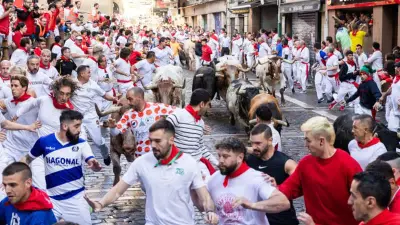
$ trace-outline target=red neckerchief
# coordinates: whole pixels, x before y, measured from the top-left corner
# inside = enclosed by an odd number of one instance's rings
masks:
[[[179,151],[175,145],[172,145],[172,147],[170,155],[167,159],[160,160],[160,165],[168,165],[175,157],[179,152]],[[179,159],[182,155],[178,157]]]
[[[56,46],[63,47],[58,43],[54,43],[53,47]]]
[[[373,80],[374,79],[370,76],[365,80],[361,82],[365,83],[369,81]]]
[[[72,61],[70,60],[72,59],[65,57],[63,54],[60,59],[63,61],[68,62]]]
[[[194,117],[196,122],[199,122],[197,121],[201,120],[201,116],[197,114],[199,113],[198,112],[194,110],[192,106],[191,105],[187,105],[185,109]]]
[[[46,70],[50,68],[50,62],[48,65],[44,65],[42,61],[40,61],[40,68],[45,69],[46,69]]]
[[[396,59],[395,58],[395,63],[400,62],[400,58]]]
[[[19,102],[23,102],[31,97],[31,95],[30,95],[25,92],[25,93],[18,98],[14,98],[14,99],[10,101],[14,103],[15,103],[16,106]]]
[[[380,139],[376,137],[375,136],[372,140],[367,143],[363,145],[362,143],[358,142],[357,143],[359,147],[363,149],[374,145],[380,142]]]
[[[107,68],[100,65],[98,65],[99,69],[105,70],[103,71],[106,73],[107,73],[106,69]]]
[[[328,59],[334,55],[333,53],[328,53],[327,55],[327,59]]]
[[[288,48],[290,46],[286,45],[281,46],[284,48]]]
[[[88,59],[92,59],[93,61],[97,63],[96,57],[95,59],[93,56],[88,56]]]
[[[349,61],[351,60],[347,60],[347,63],[352,66],[355,67],[356,64],[355,63],[353,60]]]
[[[353,30],[352,33],[353,36],[356,36],[358,31],[359,30]]]
[[[7,81],[11,79],[11,76],[7,77],[3,77],[1,74],[0,77],[3,81]]]
[[[6,206],[11,205],[13,205],[17,210],[22,211],[34,211],[45,210],[49,210],[53,209],[53,206],[48,195],[43,191],[40,190],[33,187],[31,187],[31,193],[29,197],[25,202],[13,204],[11,204],[8,200],[5,204]]]
[[[130,64],[129,60],[129,56],[127,59],[121,58],[123,60],[129,64]]]
[[[48,95],[51,97],[51,98],[53,102],[53,106],[57,109],[63,110],[68,109],[73,110],[74,108],[73,104],[68,99],[67,103],[62,104],[58,103],[54,95],[54,93],[52,93]]]
[[[396,75],[393,81],[393,83],[397,83],[400,79],[400,75]]]
[[[75,44],[78,48],[80,48],[84,53],[85,51],[82,46],[82,43],[80,46],[76,41]]]
[[[19,47],[19,49],[23,50],[24,52],[28,54],[28,50],[27,49],[23,47]]]
[[[223,186],[226,187],[228,186],[228,180],[239,176],[245,172],[249,169],[251,168],[246,164],[247,163],[243,161],[239,168],[230,174],[225,176],[224,183],[223,181]]]

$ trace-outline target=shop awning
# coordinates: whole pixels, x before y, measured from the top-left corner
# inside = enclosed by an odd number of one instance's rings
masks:
[[[276,5],[278,1],[274,0],[262,0],[264,1],[259,0],[255,0],[255,1],[241,3],[236,6],[229,8],[229,11],[234,14],[242,14],[249,13],[250,8],[254,8],[262,6],[272,5]],[[263,3],[265,4],[262,4]]]
[[[312,12],[319,11],[321,6],[320,1],[300,1],[302,2],[298,2],[283,4],[281,4],[280,9],[281,13],[289,13],[308,12]]]

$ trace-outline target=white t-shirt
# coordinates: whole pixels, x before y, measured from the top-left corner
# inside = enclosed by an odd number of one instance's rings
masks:
[[[268,44],[264,42],[260,45],[259,50],[259,57],[261,58],[265,56],[270,55],[272,51],[271,52],[271,48],[268,45]]]
[[[70,47],[75,44],[73,40],[70,38],[66,40],[64,44],[64,47],[72,48]]]
[[[91,73],[91,79],[95,81],[96,82],[98,82],[98,63],[91,58],[87,58],[83,61],[82,65],[86,65],[89,66]]]
[[[3,99],[12,98],[12,94],[10,86],[9,88],[6,83],[1,83],[0,86],[0,99]]]
[[[376,70],[377,71],[382,69],[383,67],[383,59],[382,52],[380,51],[374,51],[370,57],[369,57],[367,61],[370,65],[371,64],[372,69]]]
[[[360,67],[364,66],[368,59],[366,54],[363,52],[359,55],[356,55],[357,59],[358,68],[362,68]]]
[[[350,154],[360,165],[363,170],[365,170],[365,169],[369,163],[375,161],[377,158],[379,156],[386,152],[387,152],[387,150],[383,143],[380,142],[371,146],[364,148],[360,148],[356,140],[354,138],[353,140],[349,142],[348,147]]]
[[[51,84],[53,80],[45,74],[39,70],[38,73],[34,74],[27,72],[27,77],[29,80],[29,87],[33,89],[35,92],[37,97],[43,96],[45,95],[49,95],[50,93],[49,85]]]
[[[166,47],[162,49],[158,47],[156,47],[151,50],[155,52],[156,60],[155,64],[158,66],[164,66],[170,64],[170,58],[173,54],[173,53],[171,49],[172,48]]]
[[[71,98],[71,101],[77,111],[81,112],[84,116],[84,119],[89,119],[98,118],[98,116],[95,111],[95,106],[94,108],[95,101],[92,100],[96,98],[97,97],[102,97],[107,93],[102,89],[101,89],[97,83],[90,79],[89,80],[89,81],[83,85],[77,80],[79,88],[75,91],[75,95]]]
[[[49,69],[40,68],[39,71],[40,72],[46,74],[49,78],[53,80],[57,78],[59,75],[58,71],[57,70],[54,66],[50,66]]]
[[[19,130],[15,131],[7,130],[7,137],[3,144],[4,148],[11,150],[10,152],[15,159],[15,160],[19,161],[21,156],[26,154],[31,149],[38,138],[37,132],[32,132],[24,130]],[[25,104],[29,104],[30,101],[36,100],[32,97],[17,104],[11,102],[14,98],[9,98],[4,101],[9,117],[12,118],[16,115],[16,111]],[[15,122],[20,124],[29,125],[35,122],[37,118],[38,111],[34,109],[25,114],[20,116]]]
[[[128,41],[126,37],[124,36],[120,36],[117,40],[116,42],[120,44],[118,45],[122,48],[125,47],[125,46]]]
[[[152,76],[153,72],[156,68],[154,64],[149,63],[146,59],[145,59],[136,63],[135,66],[137,69],[139,74],[145,78],[142,79],[142,83],[145,85],[148,85],[152,80]],[[140,82],[137,83],[141,84]]]
[[[72,24],[71,25],[71,30],[73,31],[77,31],[77,32],[81,33],[81,31],[85,29],[82,25],[79,26],[74,23]]]
[[[69,47],[72,55],[72,53],[74,53],[80,55],[85,55],[84,51],[80,48],[74,43]],[[73,60],[75,63],[77,67],[78,67],[83,64],[83,63],[85,59],[86,58],[73,58]]]
[[[391,86],[392,92],[390,96],[390,98],[388,98],[388,105],[389,103],[391,107],[390,107],[394,114],[394,115],[399,116],[400,116],[399,104],[400,102],[400,82],[397,81],[397,78],[395,78]]]
[[[137,184],[139,181],[146,193],[146,204],[145,213],[146,225],[194,225],[194,209],[190,194],[190,191],[204,187],[205,185],[202,179],[200,171],[195,160],[190,155],[183,153],[181,157],[176,160],[172,165],[160,165],[155,167],[158,161],[153,154],[146,154],[136,159],[132,163],[127,171],[122,178],[124,182],[130,185]]]
[[[338,59],[336,55],[333,55],[327,59],[326,62],[326,66],[327,68],[337,66],[339,65],[339,63]],[[339,67],[337,70],[327,70],[327,75],[330,76],[334,75],[339,71]]]
[[[290,48],[289,47],[284,47],[286,48],[283,48],[282,52],[282,56],[285,60],[285,58],[288,60],[292,60],[292,54],[291,56]],[[283,65],[286,67],[291,67],[291,64],[284,61],[283,60]],[[286,57],[287,55],[287,59]]]
[[[125,73],[126,74],[130,74],[130,70],[131,66],[129,61],[125,61],[124,59],[120,58],[118,58],[115,62],[115,69]],[[116,72],[114,72],[114,77],[116,77],[116,79],[125,81],[130,80],[131,80],[131,77],[129,76],[125,76],[120,74]]]
[[[29,54],[25,51],[21,49],[16,49],[12,54],[10,61],[12,63],[15,65],[25,68],[27,67],[27,60],[29,56]]]
[[[112,73],[109,68],[104,69],[98,68],[97,72],[98,80],[98,85],[106,92],[107,92],[111,91],[114,85],[112,82],[105,82],[105,79],[107,79],[111,80],[113,77]]]
[[[52,49],[52,53],[57,54],[57,58],[56,58],[57,60],[61,58],[62,52],[61,53],[62,47],[55,45],[54,45]]]
[[[228,180],[228,184],[225,188],[223,185],[226,175],[221,175],[220,171],[215,172],[210,178],[207,185],[209,191],[216,208],[216,212],[219,217],[219,225],[228,224],[255,225],[270,225],[264,212],[255,211],[246,209],[241,206],[233,209],[233,204],[237,198],[242,197],[246,198],[251,202],[256,202],[269,199],[275,188],[270,185],[269,183],[265,182],[261,172],[255,170],[251,168],[239,176]]]

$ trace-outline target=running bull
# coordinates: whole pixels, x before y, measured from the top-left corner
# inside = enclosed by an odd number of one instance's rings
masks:
[[[206,66],[202,66],[196,71],[193,79],[192,88],[192,92],[197,89],[201,88],[207,90],[211,97],[213,99],[216,93],[216,83],[215,70],[211,67]]]
[[[136,142],[135,137],[130,129],[128,129],[124,132],[115,136],[111,136],[110,141],[110,154],[113,166],[114,179],[113,186],[119,182],[121,173],[120,159],[121,155],[125,156],[128,162],[133,162],[134,160],[136,148]],[[95,106],[98,116],[101,117],[111,114],[111,118],[118,122],[121,119],[125,112],[131,108],[128,101],[124,97],[118,101],[121,106],[111,106],[108,110],[101,112],[96,104]]]
[[[336,136],[334,147],[342,149],[348,152],[348,145],[350,141],[354,139],[352,132],[353,119],[353,115],[349,114],[345,114],[338,117],[333,124]],[[374,135],[380,139],[385,146],[388,151],[396,151],[396,148],[399,148],[400,134],[389,130],[388,128],[381,123],[376,123],[374,131]]]
[[[231,84],[227,90],[226,99],[228,109],[230,113],[230,121],[231,125],[235,125],[236,120],[245,127],[247,132],[249,129],[249,116],[248,118],[250,107],[251,101],[254,97],[260,93],[260,90],[247,80],[243,79],[238,79],[231,82]]]
[[[153,77],[152,83],[144,87],[147,90],[152,90],[154,97],[155,102],[163,103],[167,105],[171,105],[181,107],[185,107],[185,83],[186,81],[183,75],[183,71],[181,67],[172,65],[168,65],[157,68],[156,73]]]
[[[235,60],[229,59],[224,59],[224,57],[222,57],[218,59],[222,61],[218,63],[217,63],[215,67],[216,67],[216,85],[217,93],[218,91],[220,97],[226,101],[228,87],[230,86],[231,82],[235,80],[240,78],[244,79],[245,78],[245,74],[243,73],[250,71],[251,68],[245,69],[244,70],[241,64],[240,64],[238,60],[234,59]]]
[[[288,121],[283,122],[283,115],[279,106],[277,99],[273,96],[269,94],[265,93],[261,93],[256,96],[251,100],[249,114],[249,120],[250,118],[249,124],[251,125],[255,125],[256,123],[256,116],[255,114],[258,107],[262,105],[266,104],[271,111],[272,113],[272,121],[274,124],[275,129],[281,134],[282,126],[284,126],[288,127],[289,125]]]
[[[264,91],[267,91],[275,97],[275,90],[279,88],[279,91],[281,95],[281,104],[284,105],[285,103],[284,94],[286,83],[286,79],[283,75],[281,69],[281,57],[273,56],[265,56],[265,57],[258,59],[254,67],[256,71],[256,75],[260,80],[260,84],[262,88],[263,86]]]

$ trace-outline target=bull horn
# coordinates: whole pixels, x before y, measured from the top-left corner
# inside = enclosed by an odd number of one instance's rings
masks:
[[[196,77],[203,77],[203,74],[198,74],[196,75],[194,76]]]
[[[255,125],[257,122],[257,120],[255,119],[253,119],[249,121],[249,125]]]
[[[173,87],[175,88],[179,88],[184,89],[186,85],[186,80],[185,78],[182,86],[178,85],[174,85]]]
[[[272,121],[277,124],[284,126],[289,127],[289,123],[286,121],[287,122],[280,120],[279,120],[272,118]]]
[[[222,74],[215,74],[216,77],[220,77],[224,78],[225,76]]]
[[[239,71],[240,71],[245,73],[250,71],[252,68],[253,67],[246,68],[248,69],[243,69],[243,67],[239,64],[237,65],[236,66]]]
[[[400,138],[400,132],[397,132],[397,137]]]
[[[119,112],[121,108],[120,106],[113,106],[109,109],[105,111],[101,112],[97,104],[95,102],[95,108],[96,112],[99,117],[103,117],[113,113]]]
[[[153,84],[146,86],[144,86],[145,91],[146,90],[151,90],[156,88],[157,86]]]
[[[240,94],[245,94],[246,93],[245,90],[241,89],[239,89],[237,93]]]

